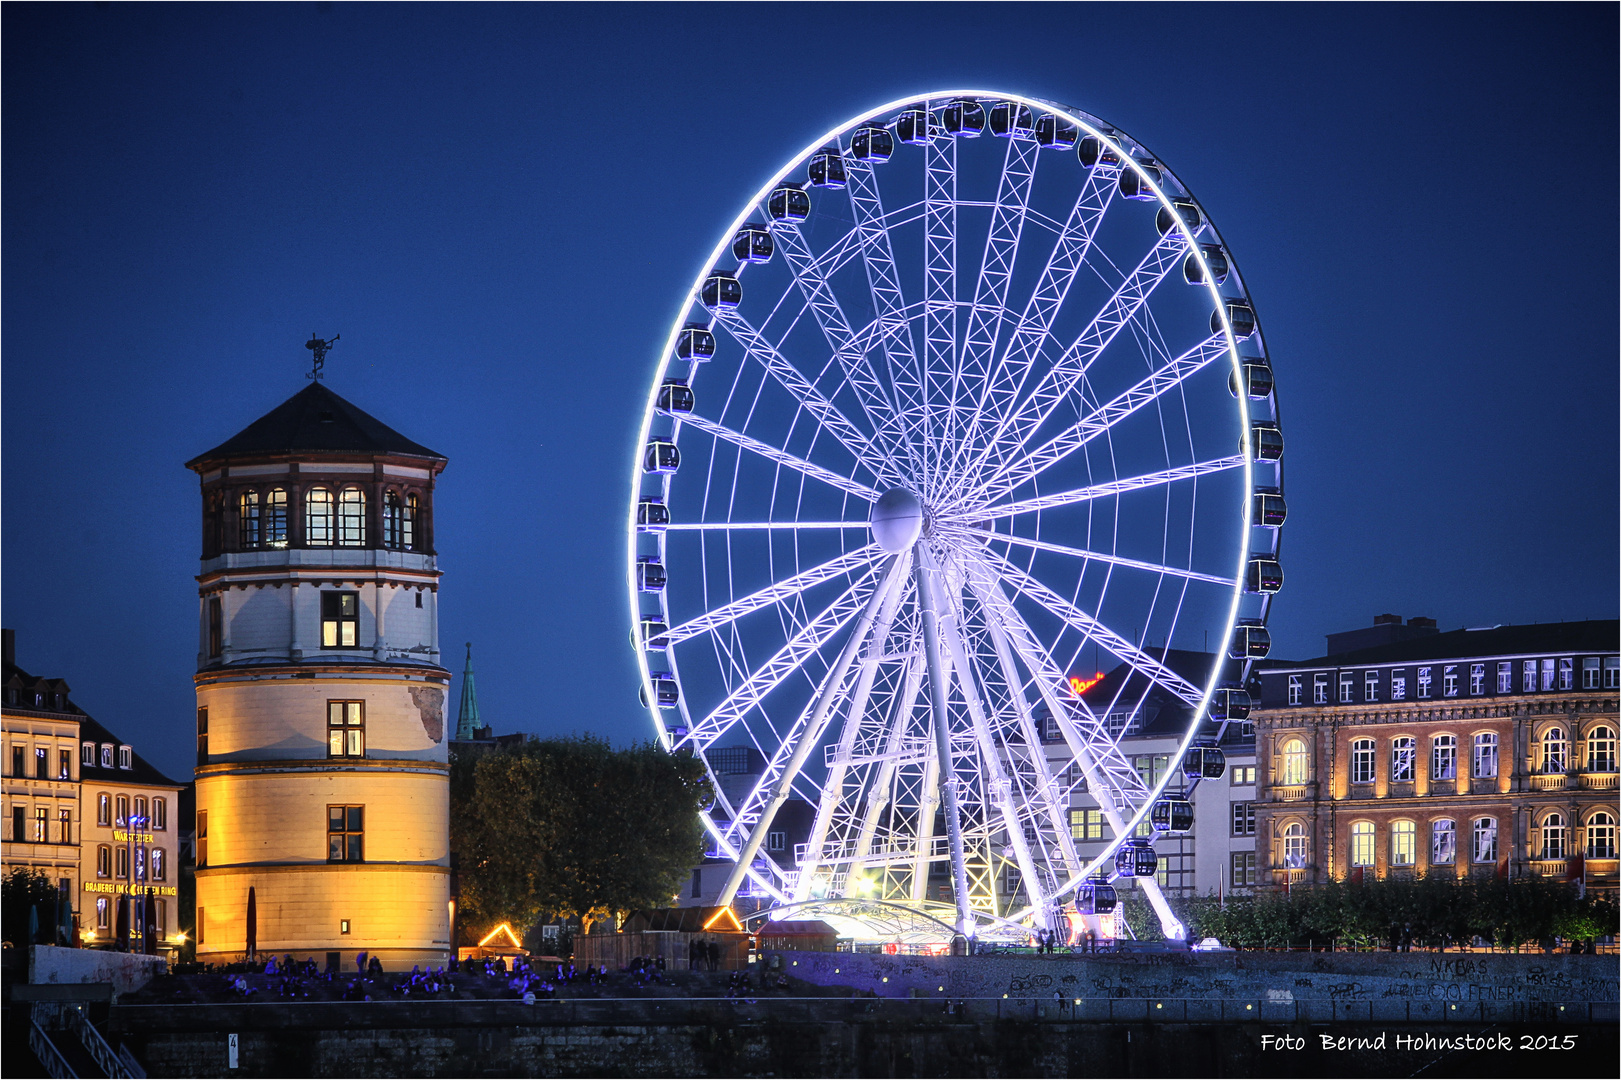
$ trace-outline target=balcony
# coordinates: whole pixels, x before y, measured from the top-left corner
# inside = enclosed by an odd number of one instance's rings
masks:
[[[1563,773],[1551,773],[1545,774],[1540,773],[1529,776],[1530,789],[1534,791],[1551,791],[1564,790],[1567,786],[1568,777]]]
[[[1585,772],[1580,775],[1580,788],[1591,790],[1617,790],[1621,775],[1616,772]]]
[[[1563,878],[1568,873],[1568,862],[1563,859],[1532,859],[1529,863],[1533,873],[1542,876]]]
[[[1315,797],[1316,782],[1310,782],[1305,784],[1287,785],[1276,785],[1271,788],[1272,801],[1299,801]]]

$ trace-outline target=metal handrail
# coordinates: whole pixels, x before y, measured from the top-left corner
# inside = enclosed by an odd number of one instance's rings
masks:
[[[46,1074],[54,1080],[77,1080],[77,1075],[37,1021],[30,1017],[29,1046],[43,1067]]]
[[[62,1010],[66,1017],[66,1025],[78,1039],[106,1076],[115,1080],[135,1080],[130,1071],[83,1012],[77,1007]]]

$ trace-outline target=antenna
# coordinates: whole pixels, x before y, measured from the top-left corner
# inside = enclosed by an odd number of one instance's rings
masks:
[[[322,340],[312,332],[311,340],[305,343],[305,348],[313,352],[313,370],[305,377],[320,381],[323,377],[322,371],[327,351],[340,339],[341,335],[335,335],[332,339]]]

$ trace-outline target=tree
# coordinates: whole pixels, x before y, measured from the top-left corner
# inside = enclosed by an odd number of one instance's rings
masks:
[[[0,909],[4,939],[19,947],[56,941],[58,889],[43,872],[31,867],[13,866],[0,884]],[[30,914],[35,919],[30,933]]]
[[[640,907],[668,906],[691,866],[702,859],[703,835],[698,813],[710,795],[701,763],[688,756],[672,756],[650,743],[615,751],[606,741],[588,735],[535,741],[479,753],[454,763],[452,771],[452,848],[457,852],[463,915],[472,924],[528,926],[544,911],[580,919],[585,931],[594,920]]]

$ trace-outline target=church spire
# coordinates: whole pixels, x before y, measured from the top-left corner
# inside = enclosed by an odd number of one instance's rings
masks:
[[[471,661],[471,645],[469,641],[466,645],[467,651],[466,664],[464,668],[456,734],[455,738],[459,741],[474,740],[476,730],[481,727],[477,702],[473,668]]]

